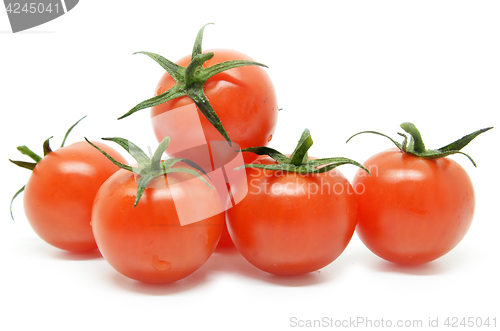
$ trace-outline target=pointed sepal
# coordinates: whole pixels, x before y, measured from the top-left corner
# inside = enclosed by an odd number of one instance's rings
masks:
[[[202,45],[204,30],[207,25],[212,25],[215,23],[207,23],[198,31],[193,48],[192,53],[192,59],[201,54],[202,52]]]
[[[143,109],[156,106],[172,100],[176,98],[181,97],[187,95],[187,92],[180,85],[176,85],[165,92],[144,101],[140,103],[135,106],[125,114],[119,117],[118,120],[122,119],[131,115],[134,113]]]
[[[65,135],[62,142],[60,146],[61,148],[64,147],[66,140],[69,135],[75,126],[80,123],[83,119],[87,117],[87,115],[86,115],[81,118],[69,128],[65,134]]]
[[[14,220],[13,212],[12,208],[13,202],[19,194],[20,194],[25,190],[25,186],[22,187],[22,188],[17,191],[11,200],[10,205],[10,211],[11,219]]]
[[[370,171],[366,168],[360,163],[354,160],[348,158],[342,157],[335,157],[333,158],[327,158],[308,160],[306,164],[313,166],[318,169],[314,173],[321,173],[330,171],[332,169],[342,165],[350,164],[358,167],[362,169],[371,175]]]
[[[37,163],[21,161],[13,160],[9,159],[10,162],[22,168],[24,168],[33,171],[34,168],[36,167]]]
[[[140,148],[136,145],[130,141],[126,139],[117,137],[110,137],[106,138],[102,138],[103,140],[110,141],[114,142],[121,146],[128,153],[134,158],[140,167],[145,167],[150,163],[150,159],[146,153]]]
[[[43,146],[43,152],[44,156],[48,155],[52,150],[50,146],[50,139],[54,137],[52,136],[50,137],[44,141]]]
[[[127,165],[124,164],[116,160],[106,152],[87,139],[85,136],[84,138],[86,141],[100,152],[114,164],[120,168],[123,169],[134,172],[133,171],[133,169],[131,166]],[[110,140],[112,139],[107,138]]]
[[[272,158],[278,162],[279,163],[289,163],[290,159],[285,155],[274,149],[266,146],[261,146],[259,147],[250,147],[242,150],[242,152],[250,152],[259,155],[266,155]]]
[[[400,149],[404,148],[403,147],[403,145],[395,140],[389,136],[379,132],[375,131],[361,131],[351,136],[346,142],[347,143],[354,137],[362,134],[369,133],[379,135],[384,137],[387,138],[394,143],[394,145]],[[406,146],[406,143],[405,144]]]
[[[493,128],[494,127],[489,127],[482,129],[478,130],[459,139],[449,144],[438,149],[438,150],[443,151],[448,151],[453,150],[457,151],[460,150],[470,143],[471,141],[479,135]]]
[[[23,145],[24,146],[18,146],[17,149],[19,151],[24,155],[28,156],[34,161],[37,163],[43,158],[41,157],[29,149],[28,147]]]
[[[200,111],[207,119],[219,132],[223,136],[225,140],[231,143],[230,137],[224,127],[219,118],[217,114],[212,107],[205,94],[203,88],[199,89],[191,89],[188,93],[189,96],[194,102]]]
[[[132,54],[143,54],[148,56],[160,65],[164,69],[168,72],[173,79],[178,83],[184,81],[185,72],[185,68],[167,59],[162,56],[155,53],[142,51],[143,52],[136,52]]]

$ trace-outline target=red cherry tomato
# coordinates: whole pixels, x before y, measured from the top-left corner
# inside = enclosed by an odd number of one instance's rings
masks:
[[[209,101],[231,139],[243,149],[254,146],[266,146],[271,139],[277,122],[278,109],[275,91],[272,83],[264,68],[257,66],[244,66],[227,70],[212,77],[204,84],[204,91]],[[200,136],[207,142],[214,141],[226,141],[223,137],[198,109],[197,116],[191,116],[186,109],[166,116],[158,116],[175,109],[186,106],[196,107],[189,97],[183,96],[151,108],[152,123],[156,137],[160,141],[167,136],[171,137],[170,151],[178,151],[185,150],[198,145]],[[246,55],[232,50],[212,50],[214,57],[203,64],[205,68],[221,62],[232,60],[253,60]],[[169,74],[165,73],[160,80],[157,86],[155,95],[161,94],[174,86],[175,82]],[[192,56],[186,56],[176,63],[182,66],[188,66]],[[248,162],[256,158],[253,153],[245,153],[245,160]],[[201,126],[202,132],[194,132]]]
[[[372,176],[368,176],[359,171],[353,182],[358,203],[358,222],[357,233],[366,246],[373,252],[382,258],[395,263],[410,265],[425,263],[437,259],[452,250],[463,238],[471,225],[475,203],[474,191],[470,178],[462,167],[453,160],[446,158],[430,160],[407,154],[397,149],[391,149],[375,155],[368,159],[363,165],[371,171]]]
[[[185,173],[174,173],[154,178],[148,185],[136,207],[134,207],[138,187],[134,173],[122,169],[109,178],[99,190],[95,199],[92,217],[92,228],[99,248],[106,261],[120,273],[135,280],[152,283],[167,283],[179,280],[191,274],[207,261],[213,252],[221,235],[224,222],[224,212],[216,213],[221,204],[217,191],[209,187],[199,179]],[[178,212],[181,205],[188,208],[189,217],[196,217],[202,220],[182,226]]]
[[[24,207],[27,219],[37,235],[48,243],[58,248],[75,252],[89,251],[97,248],[90,223],[91,219],[91,211],[95,195],[102,184],[114,173],[119,169],[94,148],[85,142],[78,142],[71,145],[52,151],[40,160],[34,169],[26,185],[24,192]],[[121,163],[127,161],[116,151],[103,143],[95,143]]]
[[[290,172],[247,168],[248,193],[242,201],[227,211],[228,229],[235,245],[239,251],[250,263],[264,271],[279,275],[297,275],[315,271],[328,265],[342,253],[350,241],[356,226],[356,203],[350,183],[336,168],[322,174],[302,174]],[[274,160],[267,158],[255,161],[256,163],[275,164]]]

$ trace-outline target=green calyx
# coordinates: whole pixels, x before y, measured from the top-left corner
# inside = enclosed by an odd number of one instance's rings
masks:
[[[151,158],[141,149],[136,145],[129,141],[123,138],[102,138],[103,140],[112,141],[118,144],[126,150],[138,163],[137,167],[126,165],[117,161],[107,153],[85,138],[87,142],[98,150],[119,168],[135,173],[139,176],[138,187],[134,207],[138,204],[149,182],[157,177],[164,176],[171,173],[188,173],[198,178],[205,183],[208,187],[213,188],[199,173],[192,169],[186,168],[173,167],[177,162],[182,162],[198,170],[209,177],[204,170],[194,162],[188,159],[182,158],[172,158],[162,161],[161,157],[169,145],[170,138],[166,137],[159,145]]]
[[[230,138],[219,118],[217,114],[212,107],[204,91],[204,84],[208,79],[217,74],[233,68],[244,66],[253,65],[268,67],[263,64],[251,61],[241,60],[237,60],[222,62],[206,68],[202,65],[214,56],[213,52],[202,54],[202,42],[204,29],[208,23],[200,29],[196,38],[192,53],[191,61],[187,67],[183,67],[176,64],[155,53],[147,52],[137,52],[133,54],[143,54],[150,57],[166,70],[177,84],[165,92],[138,104],[125,114],[117,119],[122,119],[140,110],[147,108],[156,106],[182,96],[187,96],[191,98],[201,112],[231,145]]]
[[[313,144],[313,141],[309,130],[305,129],[293,153],[288,157],[278,151],[268,147],[252,147],[241,150],[243,152],[249,152],[260,155],[267,155],[277,161],[277,164],[249,164],[236,168],[236,170],[246,167],[247,168],[256,168],[270,170],[278,170],[303,174],[318,174],[327,172],[341,165],[348,164],[354,165],[364,170],[369,174],[371,173],[361,164],[351,159],[342,157],[326,158],[309,160],[308,155],[308,151]]]
[[[17,149],[19,151],[23,154],[31,158],[34,162],[17,161],[15,160],[9,159],[9,161],[18,166],[32,171],[36,166],[42,159],[42,158],[27,147],[28,146],[18,146]],[[52,152],[49,142],[52,137],[50,137],[44,141],[43,146],[43,155],[45,156],[51,152]],[[64,145],[69,134],[76,125],[87,116],[85,116],[80,119],[68,129],[66,133],[60,146],[61,149]],[[10,206],[10,210],[11,218],[14,219],[12,209],[12,205],[17,196],[23,192],[26,186],[24,186],[17,191],[11,200]]]
[[[402,144],[396,141],[387,135],[374,131],[364,131],[357,133],[350,137],[347,141],[348,142],[355,136],[365,133],[370,133],[380,135],[389,139],[403,152],[409,154],[427,159],[436,159],[445,157],[454,154],[464,154],[473,164],[476,168],[476,164],[472,158],[467,154],[461,151],[461,149],[471,142],[475,138],[482,133],[494,128],[490,127],[478,130],[459,139],[447,145],[437,149],[426,149],[426,148],[419,131],[413,123],[406,122],[399,125],[403,130],[410,135],[409,140],[406,134],[401,133],[397,133],[404,138]]]

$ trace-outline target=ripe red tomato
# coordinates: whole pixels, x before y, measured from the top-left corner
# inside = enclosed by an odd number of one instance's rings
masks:
[[[336,259],[344,250],[352,237],[356,224],[356,203],[350,183],[336,168],[320,174],[301,174],[293,172],[247,168],[248,193],[242,201],[227,211],[227,219],[229,232],[237,249],[250,263],[264,271],[279,275],[298,275],[314,271],[324,267]],[[278,164],[275,160],[264,158],[253,162],[262,164]],[[236,186],[236,190],[245,188]]]
[[[364,131],[356,134],[350,138],[362,133],[370,133],[380,135],[390,139],[398,149],[391,149],[373,156],[365,162],[364,166],[372,172],[372,177],[367,177],[359,171],[353,182],[358,203],[358,235],[370,250],[382,258],[395,263],[410,265],[420,264],[432,261],[451,251],[464,237],[472,222],[475,204],[474,190],[470,178],[462,167],[454,161],[445,157],[454,154],[463,154],[476,166],[472,158],[460,150],[479,135],[491,129],[490,127],[478,130],[438,149],[427,149],[416,126],[408,121],[399,126],[411,136],[399,132],[404,138],[403,143],[399,143],[387,135],[374,131]]]
[[[452,250],[464,237],[472,222],[475,203],[474,189],[470,179],[465,170],[456,162],[447,158],[429,160],[405,153],[395,148],[373,155],[363,165],[371,171],[372,177],[359,171],[353,182],[358,202],[358,220],[357,233],[365,245],[378,256],[392,262],[409,265],[425,263],[437,259]]]
[[[78,142],[71,145],[52,151],[42,158],[34,168],[24,190],[24,207],[27,219],[35,232],[48,243],[58,248],[75,252],[89,251],[97,248],[90,223],[91,219],[91,211],[95,195],[102,184],[120,168],[110,162],[100,153],[86,142]],[[126,161],[117,151],[103,143],[95,143],[121,163]]]
[[[277,121],[278,109],[275,91],[272,83],[265,70],[259,66],[244,66],[235,68],[219,73],[208,79],[204,86],[204,92],[232,141],[238,144],[242,149],[254,146],[265,146],[271,140]],[[198,109],[197,116],[192,116],[187,109],[190,104],[193,109],[197,109],[192,99],[187,96],[183,96],[151,108],[152,123],[156,137],[160,141],[167,136],[171,137],[170,151],[181,151],[199,145],[199,136],[204,141],[224,141],[224,138]],[[204,63],[203,67],[209,67],[221,62],[233,60],[253,60],[245,54],[231,50],[218,49],[213,51],[215,56]],[[155,96],[165,92],[176,84],[174,79],[166,72],[160,80],[155,91]],[[192,56],[186,56],[176,63],[182,66],[187,66],[190,62]],[[251,153],[245,153],[246,162],[256,157]],[[170,111],[187,107],[176,113]],[[171,112],[167,117],[161,115]]]
[[[152,283],[169,283],[186,277],[203,265],[213,252],[221,235],[224,222],[224,213],[218,211],[221,207],[220,199],[216,190],[207,186],[204,182],[186,173],[172,173],[154,178],[149,183],[137,205],[134,207],[138,186],[134,173],[121,169],[107,180],[97,193],[92,214],[92,229],[102,255],[111,266],[125,276],[140,281]],[[189,214],[185,217],[193,217],[202,220],[182,226],[178,211],[182,205]]]

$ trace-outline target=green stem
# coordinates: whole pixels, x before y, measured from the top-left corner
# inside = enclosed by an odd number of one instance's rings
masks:
[[[426,149],[420,133],[419,131],[414,124],[409,122],[405,122],[400,125],[401,128],[411,135],[412,139],[410,142],[409,146],[410,150],[412,148],[415,153],[421,153],[425,152]]]
[[[37,163],[43,158],[41,157],[32,151],[26,146],[22,145],[24,146],[18,146],[17,148],[23,155],[27,155],[28,156]]]
[[[305,129],[302,135],[296,148],[290,157],[291,161],[291,165],[292,164],[296,166],[299,166],[306,162],[308,158],[307,153],[310,148],[313,144],[313,142],[312,138],[308,129]]]
[[[160,171],[161,169],[161,158],[163,154],[167,149],[169,145],[170,141],[170,137],[165,137],[159,145],[154,154],[151,160],[152,169],[155,171]]]
[[[200,54],[192,58],[191,62],[189,64],[186,68],[185,75],[185,82],[188,89],[196,84],[204,84],[207,80],[200,77],[200,73],[203,67],[203,64],[214,56],[214,52],[209,52],[211,53]]]

